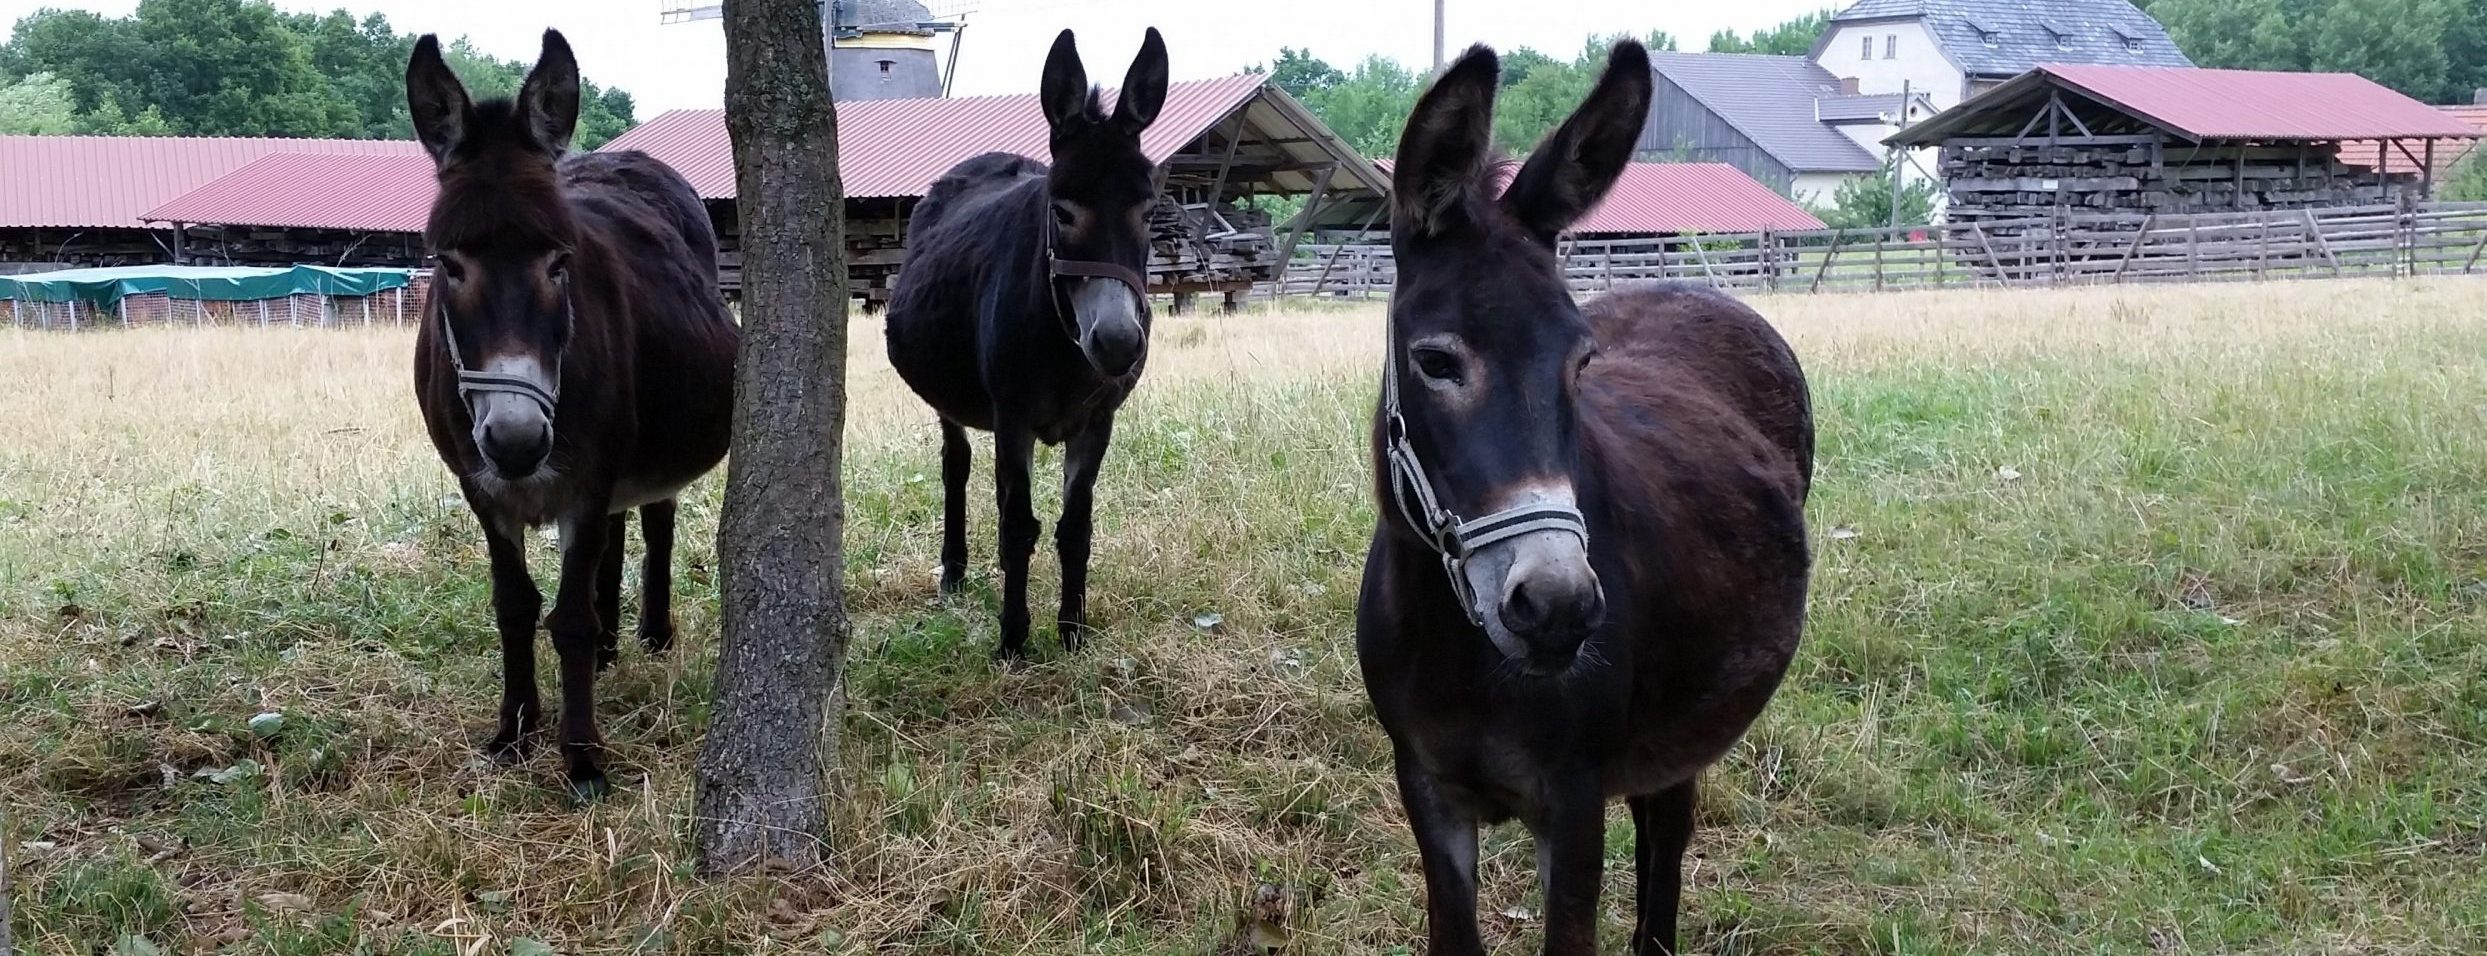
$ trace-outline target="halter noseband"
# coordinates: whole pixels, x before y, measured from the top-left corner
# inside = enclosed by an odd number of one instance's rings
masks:
[[[1058,253],[1060,227],[1051,214],[1044,215],[1044,251],[1047,274],[1048,298],[1066,332],[1075,343],[1080,339],[1074,310],[1063,294],[1060,280],[1067,278],[1100,278],[1119,282],[1131,290],[1144,314],[1149,306],[1146,275],[1117,263],[1103,261],[1064,259]]]
[[[561,383],[563,356],[558,352],[554,355],[550,378],[552,386],[548,389],[522,376],[470,370],[464,362],[450,321],[446,301],[440,301],[437,309],[441,332],[452,368],[456,375],[458,395],[461,401],[471,403],[473,394],[497,392],[522,396],[540,406],[547,420],[555,417]],[[575,311],[571,294],[565,285],[563,296],[565,320],[575,329]]]
[[[1409,439],[1409,432],[1402,410],[1398,385],[1395,319],[1387,319],[1383,392],[1385,423],[1384,454],[1390,471],[1391,494],[1400,513],[1428,547],[1439,555],[1461,609],[1473,626],[1483,627],[1485,622],[1465,572],[1465,563],[1482,548],[1537,531],[1551,530],[1570,532],[1587,545],[1588,533],[1584,515],[1575,507],[1552,504],[1527,504],[1468,521],[1443,506]]]

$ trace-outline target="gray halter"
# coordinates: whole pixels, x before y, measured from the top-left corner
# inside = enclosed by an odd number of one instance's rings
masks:
[[[562,355],[555,353],[550,377],[553,387],[547,389],[521,376],[469,370],[464,362],[449,318],[447,304],[442,301],[437,310],[441,332],[457,382],[458,394],[462,402],[471,403],[473,394],[495,392],[519,395],[539,405],[547,420],[554,419],[562,376]],[[572,298],[566,287],[563,292],[565,319],[574,329],[575,313]]]
[[[1485,624],[1463,569],[1468,559],[1485,547],[1540,530],[1558,530],[1574,534],[1586,545],[1588,534],[1584,515],[1574,507],[1549,504],[1523,505],[1467,521],[1442,506],[1427,474],[1409,440],[1399,394],[1395,320],[1386,320],[1385,365],[1382,406],[1385,416],[1385,456],[1390,470],[1392,496],[1400,513],[1427,546],[1439,555],[1456,597],[1471,624],[1482,628]]]

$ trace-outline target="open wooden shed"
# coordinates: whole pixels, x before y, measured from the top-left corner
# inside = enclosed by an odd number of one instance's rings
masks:
[[[2431,188],[2432,157],[2450,141],[2466,144],[2480,133],[2463,120],[2356,75],[2088,65],[2042,66],[1888,138],[1887,143],[1906,148],[1939,148],[1952,221],[2019,220],[2062,214],[2132,213],[2136,216],[2350,206],[2421,197]],[[2343,161],[2343,146],[2374,143],[2363,155],[2383,154],[2408,160],[2382,168]]]
[[[1159,118],[1143,136],[1143,149],[1159,166],[1163,198],[1155,214],[1155,252],[1149,271],[1154,291],[1174,296],[1179,309],[1200,293],[1222,293],[1230,305],[1279,275],[1301,223],[1271,223],[1244,202],[1255,196],[1303,196],[1310,216],[1340,202],[1377,198],[1387,190],[1387,179],[1299,103],[1259,74],[1173,83]],[[851,290],[871,304],[884,304],[903,261],[906,223],[916,203],[938,177],[962,160],[990,151],[1014,152],[1042,160],[1048,157],[1048,130],[1035,94],[967,98],[862,101],[838,104],[840,163],[846,194]],[[682,172],[707,201],[726,251],[727,288],[738,288],[738,235],[731,149],[721,110],[688,110],[665,113],[603,147],[646,151]]]

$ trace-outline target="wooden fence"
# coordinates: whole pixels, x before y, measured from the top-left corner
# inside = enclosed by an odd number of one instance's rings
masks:
[[[1596,293],[1629,281],[1673,279],[1751,292],[1853,292],[1955,287],[2041,287],[2103,283],[2192,282],[2323,277],[2469,274],[2487,268],[2487,204],[2450,202],[2188,215],[2088,214],[1912,227],[1563,241],[1560,258],[1575,292]],[[1282,279],[1262,289],[1267,294],[1294,296],[1383,297],[1396,279],[1388,243],[1303,245]]]

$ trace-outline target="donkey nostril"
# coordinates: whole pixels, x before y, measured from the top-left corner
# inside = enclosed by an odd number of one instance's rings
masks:
[[[1502,606],[1501,613],[1505,626],[1513,631],[1525,634],[1536,630],[1545,620],[1545,609],[1527,580],[1521,580],[1514,583]]]

